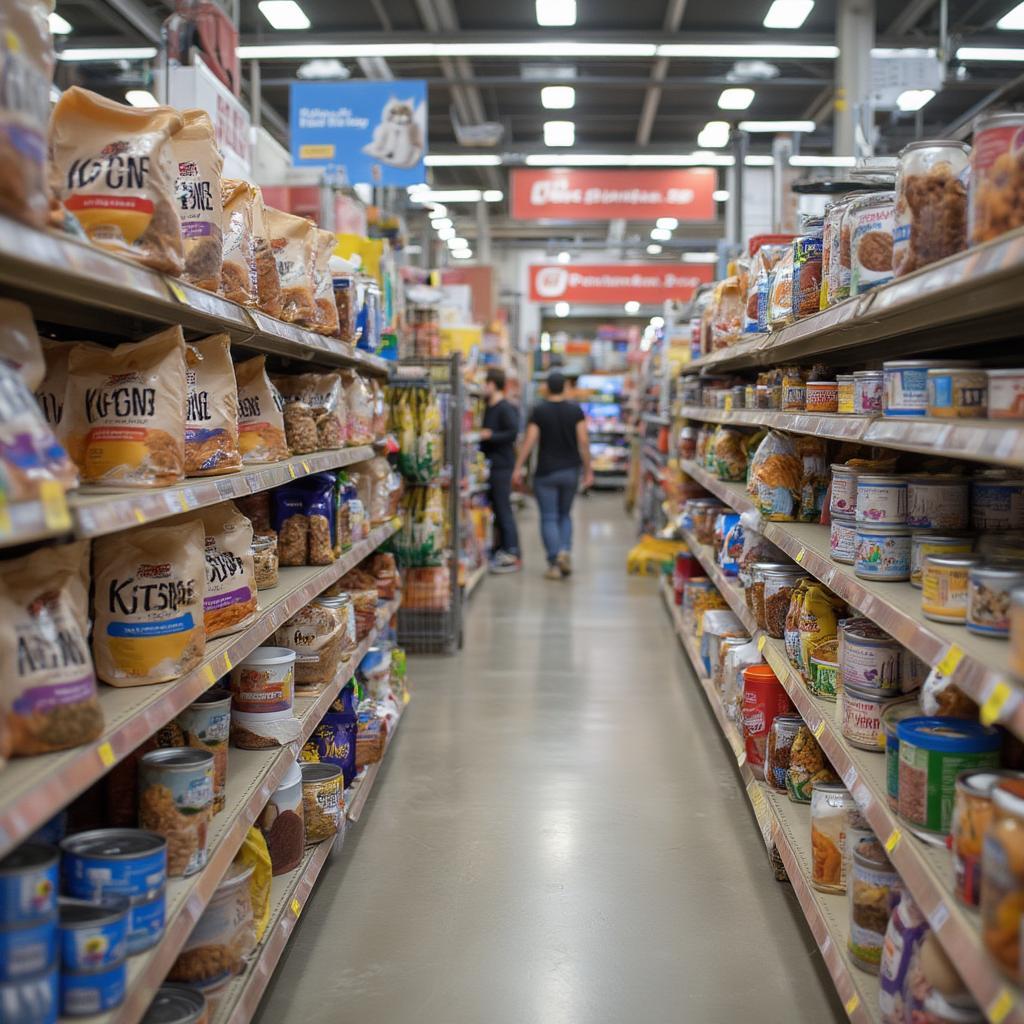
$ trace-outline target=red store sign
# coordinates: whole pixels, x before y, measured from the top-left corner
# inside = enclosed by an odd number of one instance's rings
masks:
[[[691,299],[699,286],[714,279],[714,266],[710,264],[640,264],[619,263],[591,265],[530,265],[530,298],[534,301],[549,304],[561,301],[591,304],[619,304],[634,300],[644,304],[659,304],[668,299],[684,301]]]
[[[553,220],[585,221],[618,219],[655,220],[660,217],[674,217],[682,221],[706,221],[715,219],[716,211],[712,193],[717,187],[717,173],[711,168],[648,170],[584,170],[560,168],[516,169],[511,170],[512,218],[524,221]]]

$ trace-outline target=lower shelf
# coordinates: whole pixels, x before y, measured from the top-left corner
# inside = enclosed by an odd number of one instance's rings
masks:
[[[857,1024],[876,1024],[880,1019],[878,978],[853,966],[847,958],[848,920],[847,896],[820,892],[811,885],[810,811],[808,805],[796,804],[755,777],[747,762],[744,744],[738,727],[726,714],[713,683],[706,677],[695,638],[686,626],[667,579],[663,577],[660,588],[678,639],[690,660],[717,722],[735,758],[738,770],[766,845],[777,849],[811,931],[849,1019]]]

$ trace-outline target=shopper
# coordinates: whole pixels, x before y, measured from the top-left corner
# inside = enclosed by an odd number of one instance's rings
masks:
[[[489,497],[493,515],[494,540],[490,571],[494,573],[512,573],[522,568],[517,526],[511,502],[513,469],[515,462],[515,443],[519,428],[519,415],[515,407],[505,398],[506,374],[501,368],[489,368],[485,380],[485,393],[487,405],[483,421],[481,448],[489,462]]]
[[[534,447],[538,447],[538,457],[534,477],[534,491],[540,514],[542,539],[548,560],[547,579],[560,579],[571,574],[572,519],[571,509],[580,481],[581,466],[584,490],[593,485],[593,478],[587,429],[583,411],[578,404],[565,400],[565,377],[559,371],[552,371],[547,378],[547,397],[533,409],[522,446],[517,457],[512,479],[514,487],[521,484],[525,465]]]

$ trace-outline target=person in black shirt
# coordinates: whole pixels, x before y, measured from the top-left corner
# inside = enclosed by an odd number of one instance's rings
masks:
[[[519,415],[514,406],[505,399],[506,374],[501,368],[490,368],[487,372],[485,382],[486,409],[481,434],[481,449],[489,461],[489,497],[494,519],[494,540],[490,571],[496,573],[509,573],[521,569],[521,561],[517,526],[511,503],[513,470],[515,461],[515,444],[519,427]]]
[[[551,371],[547,383],[547,399],[537,404],[531,414],[524,441],[517,458],[512,480],[514,485],[521,484],[524,466],[533,448],[539,445],[538,458],[534,478],[534,491],[540,513],[542,538],[548,560],[547,579],[560,579],[571,574],[572,519],[571,508],[580,483],[581,467],[584,490],[594,484],[585,416],[580,406],[564,399],[565,378],[559,371]]]

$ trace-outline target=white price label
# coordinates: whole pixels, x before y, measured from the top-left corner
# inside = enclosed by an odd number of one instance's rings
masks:
[[[851,764],[843,774],[842,778],[846,788],[852,792],[857,779],[857,771],[856,766]]]
[[[938,932],[949,918],[949,911],[948,906],[944,903],[939,903],[929,916],[929,922],[934,932]]]

